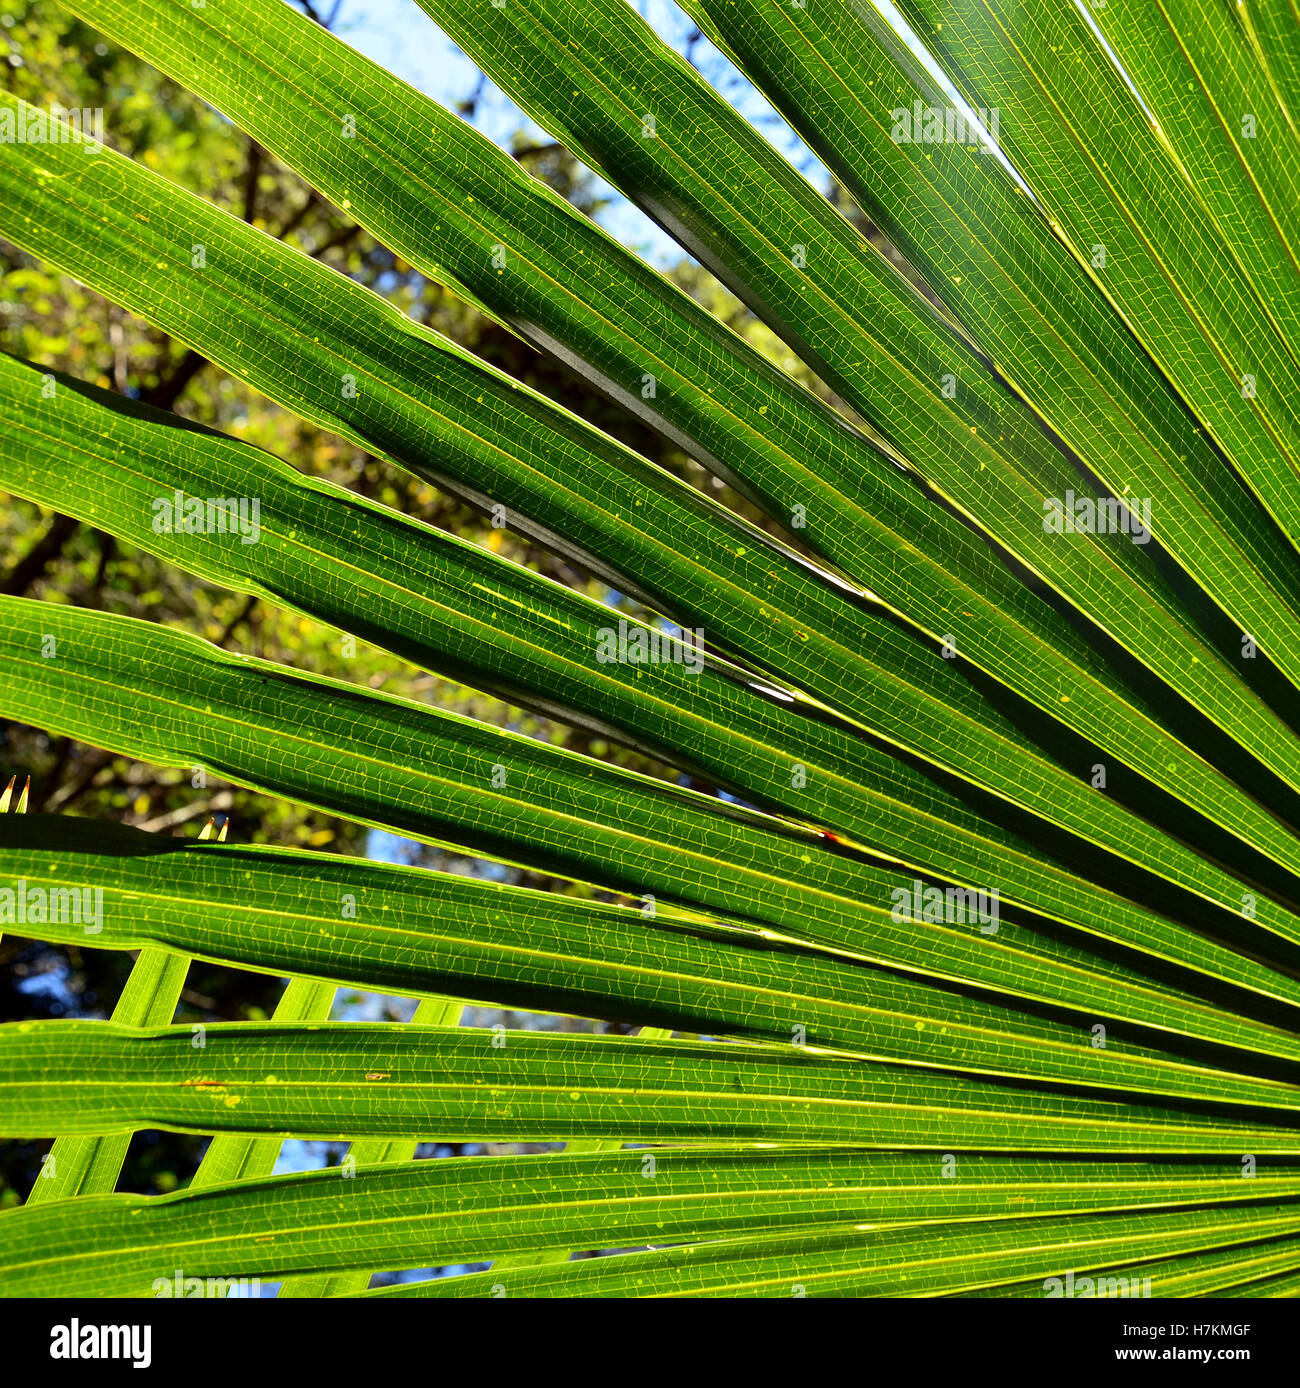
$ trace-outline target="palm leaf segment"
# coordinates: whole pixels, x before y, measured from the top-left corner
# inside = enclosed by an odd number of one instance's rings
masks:
[[[411,1295],[841,1294],[1034,1296],[1067,1271],[1150,1277],[1158,1295],[1292,1295],[1300,1267],[1300,985],[1298,504],[1300,110],[1286,6],[1194,7],[1139,27],[1132,13],[1035,4],[901,7],[960,95],[957,103],[868,5],[689,0],[689,13],[765,94],[909,261],[902,275],[619,0],[421,0],[431,16],[543,126],[651,214],[819,374],[851,423],[449,114],[275,0],[71,0],[67,8],[205,98],[408,262],[551,354],[733,485],[765,518],[758,527],[329,270],[107,149],[0,144],[0,234],[178,338],[300,416],[485,507],[642,604],[648,624],[215,433],[13,358],[0,359],[0,487],[98,526],[208,580],[288,606],[426,668],[622,742],[730,795],[719,799],[403,700],[226,653],[135,620],[0,598],[0,714],[164,766],[202,765],[235,784],[596,889],[571,896],[212,838],[189,842],[42,816],[0,818],[1,902],[84,887],[100,893],[94,928],[53,911],[22,918],[37,939],[142,952],[113,1020],[0,1028],[0,1134],[59,1140],[28,1206],[2,1215],[0,1287],[19,1294],[140,1293],[168,1274],[279,1277],[291,1296],[364,1292],[371,1269],[494,1262],[492,1272],[401,1287]],[[273,1021],[212,1027],[201,1049],[170,1018],[190,958],[291,977]],[[191,1191],[158,1199],[113,1194],[131,1132],[149,1126],[217,1135]],[[462,999],[640,1023],[637,1038],[492,1033],[458,1026]],[[257,497],[258,539],[153,526],[158,497]],[[408,1027],[326,1022],[340,983],[422,998]],[[345,1172],[271,1177],[283,1133],[351,1141]],[[564,1153],[415,1163],[416,1141],[562,1141]],[[568,1252],[673,1242],[680,1256],[569,1261]]]

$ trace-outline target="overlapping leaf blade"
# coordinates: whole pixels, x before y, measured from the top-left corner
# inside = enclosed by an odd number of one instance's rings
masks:
[[[287,1272],[340,1270],[389,1260],[412,1266],[505,1255],[515,1250],[615,1239],[618,1246],[744,1231],[755,1219],[814,1230],[817,1223],[1010,1218],[1021,1227],[1029,1210],[1042,1216],[1216,1202],[1231,1238],[1253,1214],[1233,1207],[1249,1192],[1263,1202],[1290,1199],[1294,1170],[1261,1171],[1254,1186],[1242,1181],[1230,1165],[1044,1160],[1026,1177],[1014,1158],[962,1157],[962,1180],[944,1179],[937,1155],[706,1151],[658,1151],[655,1176],[647,1179],[639,1152],[406,1163],[384,1173],[360,1168],[351,1180],[335,1172],[305,1174],[203,1192],[203,1196],[115,1197],[78,1202],[85,1231],[71,1229],[48,1209],[0,1213],[5,1236],[0,1289],[50,1295],[75,1284],[83,1294],[147,1294],[155,1277],[170,1277],[177,1264],[196,1276],[271,1276]],[[121,1251],[129,1228],[131,1251]]]
[[[192,766],[367,823],[644,895],[648,891],[747,918],[760,917],[794,935],[857,949],[852,917],[870,910],[892,917],[899,879],[830,854],[824,836],[784,821],[745,812],[468,720],[215,650],[203,642],[130,619],[1,598],[0,648],[11,676],[0,709],[158,764]],[[1271,996],[1294,997],[1294,989],[1283,977],[1265,978],[1250,960],[1146,913],[1125,930],[1132,907],[1121,898],[1100,892],[1098,923],[1143,949],[1232,981],[1260,979]],[[126,678],[134,682],[137,703],[124,709],[117,693]],[[40,655],[52,635],[59,658]]]
[[[1161,135],[1074,5],[983,0],[959,10],[927,0],[902,0],[899,8],[970,103],[1007,111],[999,141],[1052,222],[1294,543],[1300,532],[1295,466],[1300,419],[1291,383],[1296,365],[1259,295],[1244,274],[1238,256],[1249,256],[1250,227],[1233,226],[1228,242],[1220,238],[1203,200],[1220,174],[1214,149],[1219,118],[1239,122],[1243,112],[1198,113],[1185,133],[1172,129],[1181,115],[1170,110],[1171,128]],[[1145,26],[1142,47],[1170,79],[1183,65],[1175,47],[1175,68],[1157,48],[1164,25],[1159,19]],[[1294,268],[1283,298],[1284,318],[1295,324]],[[1182,71],[1180,98],[1195,102],[1193,73]],[[1189,152],[1183,163],[1169,157],[1170,138]],[[1263,226],[1262,251],[1275,242],[1274,228]],[[1225,47],[1234,44],[1231,18],[1221,39]],[[1188,176],[1205,182],[1199,197]],[[1274,128],[1268,138],[1294,138]]]
[[[60,507],[209,579],[299,608],[431,668],[452,669],[467,679],[581,718],[585,708],[600,707],[626,737],[655,744],[665,756],[688,745],[708,769],[742,785],[755,747],[710,763],[698,734],[664,722],[667,702],[689,703],[709,680],[695,677],[669,687],[651,671],[594,668],[605,609],[572,601],[557,609],[557,590],[487,556],[475,562],[509,587],[500,599],[513,610],[556,611],[551,626],[531,645],[498,652],[486,642],[467,643],[464,587],[486,588],[482,576],[462,577],[465,550],[446,544],[437,533],[327,484],[303,478],[261,451],[219,435],[168,422],[164,415],[122,407],[110,394],[67,380],[50,397],[43,373],[0,356],[0,483],[33,500]],[[817,612],[796,597],[787,630],[793,646],[782,665],[890,733],[1067,823],[1079,833],[1235,913],[1247,895],[1244,886],[1032,752],[1029,742],[941,663],[915,652],[891,625],[839,610],[838,599],[823,593],[829,604]],[[180,516],[159,527],[160,505],[170,518],[175,495],[202,499],[226,492],[258,501],[257,535],[203,537],[180,530]],[[820,729],[773,720],[770,709],[759,710],[776,735],[769,758],[818,776]],[[846,831],[831,803],[799,806],[779,776],[743,787]],[[776,623],[774,595],[742,592],[737,584],[736,610],[747,609],[747,627],[770,633]],[[562,639],[578,629],[585,611],[590,638],[561,673]],[[638,688],[657,683],[656,701],[616,702],[609,679]],[[1265,899],[1255,917],[1284,934],[1296,931],[1284,909]],[[896,763],[876,784],[907,807],[909,783]],[[854,656],[854,643],[869,632],[879,664]],[[344,545],[350,557],[350,581],[339,584],[336,559]],[[65,461],[74,450],[83,462],[78,478],[68,480]],[[918,806],[926,808],[934,791],[913,777]],[[573,680],[584,661],[592,676],[590,693]],[[682,535],[681,513],[666,518],[665,535]],[[903,841],[880,838],[879,848],[904,853]],[[1015,884],[1000,879],[995,884],[1011,900]],[[774,556],[756,566],[773,578]],[[923,701],[917,688],[928,683],[937,693]],[[835,670],[830,690],[821,680]]]
[[[883,254],[876,251],[619,0],[597,0],[578,9],[553,0],[533,0],[503,9],[476,6],[471,0],[428,0],[425,8],[534,116],[637,201],[755,308],[896,445],[928,481],[1143,662],[1293,785],[1300,785],[1299,743],[1241,688],[1224,652],[1212,649],[1182,615],[1176,593],[1125,536],[1072,535],[1067,545],[1044,531],[1042,501],[1088,485],[1043,433],[1036,418],[998,381]],[[1278,595],[1259,591],[1248,604],[1249,569],[1226,562],[1209,587],[1212,594],[1242,593],[1242,616],[1279,663],[1294,671],[1294,607]],[[642,134],[642,117],[658,106],[664,128],[648,138]],[[1211,551],[1191,542],[1179,558],[1194,568]],[[593,69],[603,74],[599,85],[583,81]],[[952,399],[942,390],[945,380],[957,382]]]
[[[1154,531],[1229,612],[1245,597],[1242,571],[1224,583],[1226,555],[1237,546],[1246,560],[1245,577],[1295,602],[1296,557],[1255,507],[1081,264],[1070,253],[1014,176],[969,134],[951,142],[925,140],[928,119],[916,120],[914,102],[945,117],[951,101],[887,22],[868,5],[797,8],[743,0],[696,0],[687,8],[764,88],[874,219],[917,266],[999,369],[1117,495],[1151,499]],[[1018,111],[1010,106],[997,112],[1012,126]],[[1287,293],[1294,298],[1295,266],[1289,266]],[[1240,242],[1256,246],[1263,237],[1244,232]],[[1118,18],[1128,7],[1116,6],[1102,23]]]
[[[1187,994],[1155,989],[1141,975],[1078,953],[1053,952],[1022,931],[1006,944],[987,936],[971,943],[956,929],[861,926],[835,953],[745,923],[657,905],[656,915],[451,876],[257,849],[159,844],[138,833],[68,830],[61,852],[43,848],[47,822],[37,819],[32,829],[0,831],[0,869],[35,893],[92,883],[103,895],[102,922],[92,941],[101,947],[157,946],[224,963],[419,995],[454,993],[501,1005],[636,1020],[652,1018],[683,1030],[806,1043],[815,1047],[1079,1081],[1288,1105],[1291,1090],[1154,1051],[1148,1038],[1115,1023],[1137,1023],[1295,1062],[1298,1047],[1286,1030],[1219,1013]],[[965,979],[1006,1003],[1015,997],[1063,1003],[1088,1024],[1049,1024],[865,966],[864,954],[937,979]],[[39,937],[76,945],[89,939],[80,923],[49,920],[26,926]],[[1104,1016],[1113,1032],[1105,1054],[1096,1054],[1092,1024]],[[1228,1072],[1244,1060],[1229,1051],[1217,1063]],[[802,900],[807,913],[828,900],[810,892]]]
[[[986,1151],[1208,1153],[1300,1154],[1300,1129],[1293,1112],[1275,1115],[1093,1098],[899,1066],[813,1055],[796,1046],[727,1046],[568,1034],[517,1033],[502,1047],[493,1031],[360,1023],[217,1023],[206,1027],[206,1047],[194,1049],[190,1028],[126,1029],[112,1022],[27,1022],[0,1029],[0,1131],[9,1136],[100,1135],[146,1126],[193,1132],[274,1133],[338,1139],[358,1136],[450,1141],[555,1141],[578,1135],[636,1141],[733,1141]]]
[[[858,101],[816,102],[828,73],[872,64],[879,92],[928,88],[882,25],[878,53],[850,14],[694,4],[932,280],[940,311],[874,253],[620,4],[425,5],[505,75],[530,108],[712,265],[877,427],[859,434],[457,122],[285,8],[259,0],[76,0],[73,7],[209,98],[408,260],[579,370],[785,521],[807,517],[814,564],[331,273],[107,151],[4,145],[0,231],[153,321],[307,418],[483,505],[676,622],[701,624],[715,652],[699,670],[603,668],[592,654],[610,610],[225,439],[61,378],[0,358],[0,485],[88,521],[210,580],[287,605],[519,703],[614,736],[763,807],[728,804],[417,705],[241,657],[129,620],[0,599],[0,713],[164,765],[189,765],[353,819],[658,901],[651,911],[298,852],[170,842],[96,827],[0,820],[0,873],[38,891],[94,883],[109,907],[93,938],[57,915],[23,922],[38,940],[146,950],[139,985],[189,956],[292,976],[274,1023],[211,1026],[202,1048],[160,1016],[0,1028],[0,1131],[111,1146],[142,1125],[217,1134],[191,1196],[51,1199],[1,1217],[0,1287],[146,1295],[160,1274],[298,1276],[303,1294],[355,1294],[373,1268],[494,1259],[493,1273],[395,1290],[407,1295],[597,1295],[1035,1295],[1066,1268],[1159,1278],[1163,1294],[1287,1295],[1296,1255],[1295,841],[1288,828],[1300,766],[1291,722],[1297,576],[1291,553],[1214,447],[1285,526],[1292,515],[1291,411],[1273,366],[1293,352],[1288,205],[1273,240],[1235,244],[1293,183],[1290,144],[1242,150],[1222,118],[1237,95],[1284,117],[1292,89],[1279,5],[1252,7],[1212,72],[1212,42],[1161,10],[1219,124],[1204,146],[1222,184],[1199,188],[1184,130],[1153,154],[1144,135],[1114,179],[1126,195],[1173,170],[1180,185],[1132,241],[1156,252],[1111,285],[1063,252],[992,158],[895,159]],[[1091,479],[1122,493],[1145,486],[1166,503],[1154,532],[1202,592],[1123,537],[1049,546],[1036,528],[1041,497]],[[490,1033],[449,1028],[445,991],[487,1002],[668,1025],[726,1042]],[[265,506],[257,545],[157,532],[148,519],[159,498],[241,491]],[[481,1162],[387,1164],[421,1137],[689,1145]],[[888,909],[921,876],[1000,889],[1010,914],[988,932]],[[1117,74],[1071,11],[1065,53],[1048,56],[1046,6],[1019,7],[1011,49],[1109,93]],[[353,1138],[383,1166],[267,1181],[281,1136]],[[343,982],[422,996],[416,1025],[313,1024]],[[1136,772],[1113,801],[1082,789],[1067,727]],[[1178,64],[1151,45],[1131,63],[1160,110],[1187,112]],[[1263,398],[1239,408],[1214,372],[1249,340],[1265,362]],[[1044,603],[915,483],[918,477],[1056,592]],[[893,170],[871,205],[870,162],[818,135],[832,124]],[[939,235],[944,210],[1005,244],[955,248]],[[1206,223],[1162,263],[1160,241],[1196,204]],[[1186,265],[1203,248],[1226,289],[1213,303]],[[1278,669],[1240,665],[1237,627],[1251,630]],[[1153,291],[1131,341],[1118,325],[1136,285]],[[1057,720],[1026,724],[985,673]],[[655,1251],[568,1263],[567,1251],[648,1244]],[[1061,147],[1044,137],[1031,177],[1050,183]],[[1143,776],[1204,819],[1163,800],[1142,820]],[[786,72],[776,31],[814,42]],[[1181,1154],[1180,1163],[1098,1161],[1097,1154]],[[102,1161],[85,1160],[71,1184],[93,1190]],[[1143,347],[1208,428],[1185,416]],[[1108,141],[1140,127],[1123,101]],[[1186,374],[1169,350],[1194,323]]]
[[[127,41],[225,106],[397,248],[430,273],[448,275],[436,261],[455,253],[455,283],[470,275],[477,296],[497,294],[496,307],[530,305],[516,323],[523,333],[540,324],[545,339],[582,363],[582,342],[609,342],[615,303],[638,329],[639,354],[626,360],[644,363],[647,337],[661,320],[678,326],[664,331],[676,357],[700,349],[682,369],[683,388],[661,389],[645,407],[666,411],[732,406],[725,420],[733,440],[727,456],[738,466],[739,401],[750,398],[753,418],[744,448],[748,458],[762,437],[770,452],[779,438],[790,438],[789,455],[804,459],[815,439],[819,470],[853,492],[872,471],[869,452],[843,456],[851,436],[841,427],[817,417],[817,407],[766,369],[756,373],[755,358],[738,362],[739,342],[709,338],[709,319],[553,198],[468,129],[285,9],[239,2],[238,19],[222,32],[189,8],[169,6],[165,25],[151,10],[108,6],[88,17],[119,26]],[[885,473],[879,487],[839,521],[807,532],[811,542],[853,547],[849,566],[938,638],[963,626],[958,617],[973,619],[959,646],[963,652],[1130,763],[1147,746],[1155,755],[1141,764],[1177,796],[1188,797],[1211,817],[1219,817],[1225,788],[1210,789],[1203,764],[1191,762],[1152,726],[1153,709],[1126,710],[1094,683],[1062,669],[1047,679],[1041,674],[1065,652],[1086,667],[1090,660],[1063,623],[1008,588],[1005,575],[970,548],[968,534],[933,507],[921,509],[904,482]],[[528,513],[548,504],[550,533],[590,534],[591,511],[563,494],[540,497],[535,474],[521,496],[517,477],[505,476],[492,488]],[[261,83],[247,81],[249,64],[270,65],[301,49],[302,69],[281,93],[298,121],[268,110]],[[404,114],[410,106],[437,131],[433,156],[445,181],[464,180],[465,197],[448,199],[418,164],[401,153],[417,139],[416,117]],[[357,139],[342,142],[325,119],[337,97],[331,81],[347,86],[349,109],[361,102],[364,113]],[[777,513],[788,515],[794,501],[808,510],[809,489],[820,485],[815,475],[778,491]],[[430,234],[411,186],[438,200],[441,220]],[[587,265],[603,257],[602,271],[573,278],[571,263],[574,244]],[[885,568],[857,538],[868,530],[893,558]],[[260,361],[240,357],[238,370],[274,393],[278,387],[259,378]],[[955,591],[948,570],[977,572],[976,590]],[[482,247],[511,242],[504,269],[494,267]],[[990,592],[1015,615],[1009,626],[987,602]],[[602,294],[599,307],[575,297],[574,284]],[[491,168],[491,176],[476,180],[464,172],[466,164]],[[497,217],[491,228],[463,221],[469,206],[474,217]],[[702,457],[698,427],[692,426],[686,445]],[[871,519],[876,512],[893,517],[893,534]],[[592,369],[606,382],[615,370],[607,360]],[[205,350],[220,357],[229,345],[205,341]],[[494,208],[503,197],[514,214],[507,221]],[[909,498],[910,511],[898,512],[888,500]],[[319,363],[305,373],[309,380],[329,374]],[[196,331],[192,309],[179,334]],[[1046,623],[1051,635],[1048,647],[1036,638]],[[311,301],[320,294],[304,288],[298,301]],[[370,447],[395,446],[370,434]],[[823,686],[816,690],[834,703],[834,689]],[[1283,842],[1257,819],[1264,837]],[[1169,776],[1170,754],[1183,773]],[[933,544],[942,565],[923,554]],[[638,569],[637,577],[653,583],[653,576]],[[238,307],[226,303],[222,320]],[[476,469],[491,465],[479,455]]]
[[[372,1292],[375,1297],[407,1296],[468,1297],[489,1295],[492,1282],[504,1280],[508,1295],[543,1296],[935,1296],[999,1285],[1010,1276],[1051,1277],[1097,1269],[1121,1269],[1145,1253],[1176,1255],[1187,1250],[1234,1246],[1250,1258],[1258,1241],[1294,1233],[1295,1207],[1282,1204],[1227,1219],[1220,1212],[1095,1216],[1085,1220],[1046,1220],[943,1227],[941,1240],[934,1229],[879,1230],[860,1226],[825,1234],[808,1230],[755,1238],[691,1244],[673,1249],[540,1267],[433,1280]]]

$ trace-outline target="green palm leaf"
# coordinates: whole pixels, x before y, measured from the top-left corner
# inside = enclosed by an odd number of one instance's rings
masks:
[[[1273,103],[1271,116],[1256,75],[1254,96],[1238,95],[1229,109],[1216,108],[1173,34],[1161,21],[1144,25],[1140,46],[1126,42],[1130,22],[1097,20],[1138,64],[1132,75],[1155,110],[1156,127],[1074,6],[1016,4],[1013,18],[997,0],[980,0],[953,17],[945,7],[905,0],[899,7],[969,101],[1016,112],[1003,134],[1005,152],[1033,190],[1047,215],[1294,544],[1300,534],[1293,463],[1300,419],[1289,383],[1295,368],[1296,326],[1295,265],[1274,218],[1243,185],[1242,153],[1272,143],[1286,165],[1285,146],[1295,138]],[[1226,5],[1214,29],[1218,65],[1244,56]],[[1237,139],[1243,114],[1258,114],[1266,133],[1255,145]],[[1288,216],[1294,217],[1294,154],[1291,158]],[[1215,224],[1234,208],[1242,223]],[[1092,268],[1098,246],[1105,248],[1104,265]],[[1171,140],[1182,154],[1171,158]]]
[[[740,1233],[779,1192],[779,1223],[822,1238],[840,1242],[844,1222],[855,1219],[871,1227],[920,1219],[1005,1220],[1021,1242],[1048,1242],[1057,1231],[1087,1230],[1089,1223],[1060,1212],[1139,1209],[1151,1202],[1224,1201],[1193,1216],[1133,1215],[1098,1243],[1103,1251],[1206,1246],[1287,1231],[1300,1212],[1284,1180],[1259,1177],[1261,1197],[1279,1202],[1261,1210],[1233,1208],[1246,1182],[1215,1167],[1046,1162],[1028,1184],[1006,1158],[962,1158],[962,1181],[942,1178],[937,1157],[834,1153],[742,1153],[707,1150],[659,1152],[654,1177],[645,1177],[642,1153],[479,1159],[448,1162],[405,1163],[389,1171],[319,1172],[160,1198],[98,1197],[77,1203],[86,1234],[67,1229],[52,1206],[3,1213],[5,1287],[34,1294],[65,1285],[70,1275],[97,1294],[147,1294],[159,1268],[181,1266],[196,1276],[257,1275],[344,1269],[387,1258],[425,1265],[597,1238],[637,1243]],[[548,1272],[538,1266],[510,1271],[513,1291],[535,1276],[562,1278],[583,1264],[561,1265]],[[661,1255],[647,1285],[670,1288],[676,1271]],[[496,1272],[468,1284],[482,1296],[502,1277]],[[426,1284],[394,1291],[410,1295],[438,1290]],[[991,1224],[972,1227],[977,1238],[988,1238]],[[538,1193],[542,1167],[549,1171],[545,1195]],[[1022,1218],[1031,1201],[1043,1218]],[[945,1238],[958,1233],[959,1225],[944,1226]],[[129,1227],[132,1249],[120,1249]]]
[[[283,1280],[283,1296],[721,1296],[1054,1297],[1067,1277],[1128,1295],[1294,1297],[1300,1265],[1300,609],[1294,372],[1300,357],[1300,97],[1291,0],[1126,7],[902,4],[944,77],[870,5],[687,0],[689,14],[765,95],[902,255],[887,255],[620,0],[420,0],[427,12],[541,125],[651,215],[775,333],[810,390],[458,119],[277,0],[73,0],[68,8],[216,108],[398,257],[564,366],[736,490],[734,509],[253,224],[112,150],[12,137],[35,110],[0,93],[0,235],[190,348],[302,420],[493,515],[583,576],[567,584],[309,473],[257,446],[45,366],[0,352],[0,487],[193,577],[367,642],[378,652],[591,736],[583,753],[404,697],[226,650],[139,616],[0,594],[0,716],[163,768],[186,768],[338,818],[551,878],[523,885],[282,846],[174,839],[86,819],[0,813],[0,928],[62,950],[140,951],[113,1016],[0,1024],[0,1138],[56,1141],[25,1207],[0,1211],[0,1295],[174,1296],[173,1276]],[[173,1024],[189,962],[288,979],[270,1020]],[[212,1137],[188,1191],[118,1195],[131,1135],[152,1129]],[[949,106],[948,82],[988,118],[996,147],[899,135],[901,116]],[[1128,498],[1150,533],[1054,533],[1044,514],[1064,498]],[[461,1025],[463,1002],[637,1028],[636,1036]],[[417,999],[412,1023],[330,1020],[338,988]],[[349,1143],[340,1168],[274,1177],[285,1138]],[[565,1143],[564,1151],[416,1160],[418,1143]],[[491,1268],[366,1292],[373,1270]],[[653,775],[596,755],[598,739],[621,744]]]

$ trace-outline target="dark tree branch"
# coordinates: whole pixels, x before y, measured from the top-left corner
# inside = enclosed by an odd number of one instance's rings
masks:
[[[74,781],[66,786],[59,786],[52,777],[43,805],[44,812],[55,813],[61,806],[73,804],[87,791],[111,762],[109,755],[96,749],[83,749],[85,764],[83,771]]]
[[[95,535],[99,548],[99,558],[92,588],[94,605],[98,606],[106,578],[107,570],[116,550],[116,543],[113,536],[103,530],[96,530]]]
[[[229,622],[215,643],[219,647],[224,647],[238,627],[250,617],[259,599],[255,596],[249,596],[241,609]]]
[[[562,149],[564,147],[558,142],[551,142],[543,145],[529,145],[512,151],[512,157],[517,161],[522,161],[525,157],[543,154]]]
[[[352,240],[360,233],[361,229],[359,225],[354,224],[341,231],[322,245],[311,252],[312,257],[319,259],[332,250],[345,245]]]
[[[250,139],[248,159],[245,174],[243,194],[243,220],[251,225],[255,216],[258,180],[261,172],[263,156],[263,150],[257,142]]]
[[[307,197],[295,213],[286,221],[277,234],[277,240],[286,240],[302,223],[313,209],[321,204],[319,195],[314,188],[309,188]]]
[[[54,764],[45,780],[46,789],[39,802],[40,808],[43,812],[50,813],[50,803],[59,786],[67,767],[71,755],[73,744],[71,738],[61,737],[58,741],[58,748]]]
[[[466,119],[472,121],[477,113],[478,106],[484,95],[488,78],[485,73],[480,71],[477,78],[473,89],[467,98],[458,103],[458,113]]]
[[[142,397],[144,402],[157,408],[170,410],[193,378],[207,363],[207,358],[190,348],[169,376],[163,379],[151,390]]]
[[[42,576],[49,565],[58,557],[67,541],[76,530],[80,522],[70,517],[59,514],[54,517],[43,536],[14,568],[0,587],[0,592],[10,596],[21,596]]]

